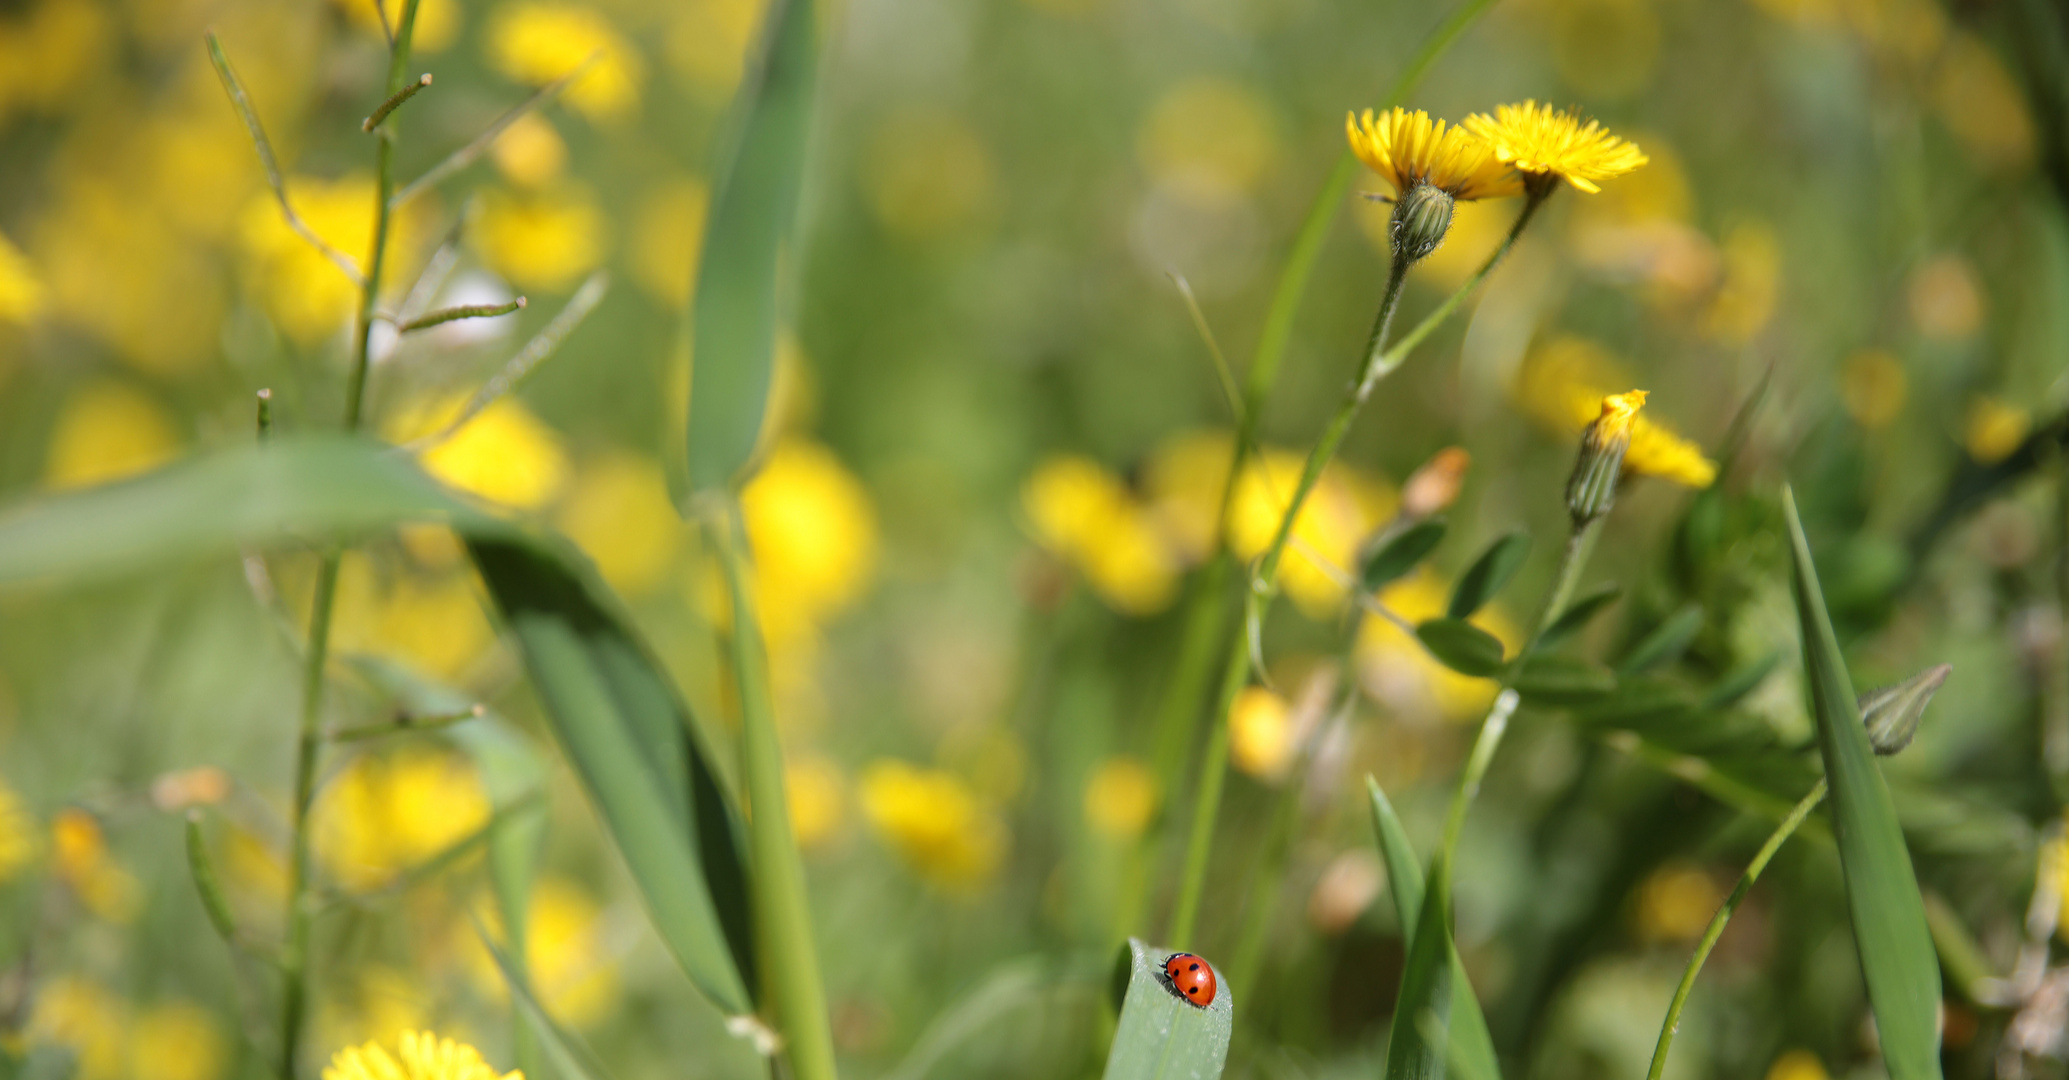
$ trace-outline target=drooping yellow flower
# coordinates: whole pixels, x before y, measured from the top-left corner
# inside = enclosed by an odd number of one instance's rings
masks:
[[[1590,438],[1606,443],[1631,437],[1637,421],[1639,412],[1649,395],[1645,390],[1633,390],[1626,393],[1606,396],[1602,400],[1600,413],[1590,426]]]
[[[647,594],[666,580],[682,536],[682,522],[669,498],[661,466],[645,457],[620,451],[605,454],[583,465],[556,517],[562,531],[594,561],[600,574],[620,593],[630,595]]]
[[[860,799],[866,817],[891,846],[926,879],[947,891],[965,893],[977,890],[996,872],[1006,853],[1009,837],[1004,823],[967,785],[950,773],[917,767],[894,759],[872,763],[861,776]]]
[[[142,906],[142,894],[137,880],[114,860],[99,821],[89,812],[75,807],[60,812],[52,822],[50,847],[53,865],[58,876],[90,911],[107,921],[124,925],[134,920]]]
[[[127,383],[98,379],[73,392],[59,408],[50,439],[44,470],[46,485],[61,489],[106,483],[149,470],[177,456],[180,440],[172,414],[163,405]]]
[[[596,57],[596,63],[566,89],[563,97],[575,108],[597,120],[621,116],[637,104],[643,66],[636,51],[601,14],[587,7],[547,0],[530,0],[507,5],[495,12],[487,32],[487,48],[492,66],[511,78],[536,85],[548,84]]]
[[[1716,479],[1716,466],[1695,443],[1658,424],[1641,417],[1634,424],[1631,443],[1625,454],[1624,466],[1627,473],[1658,478],[1692,489],[1708,488]]]
[[[1491,143],[1463,127],[1432,119],[1425,111],[1396,108],[1376,116],[1372,110],[1347,115],[1346,128],[1350,147],[1364,163],[1391,184],[1400,196],[1419,183],[1426,183],[1462,201],[1512,195],[1520,191],[1520,183],[1506,160],[1498,158]]]
[[[1615,136],[1591,119],[1584,127],[1576,115],[1528,100],[1520,105],[1500,105],[1493,116],[1474,114],[1463,125],[1490,145],[1495,158],[1521,174],[1546,180],[1554,177],[1563,179],[1584,192],[1599,192],[1596,181],[1618,177],[1642,167],[1649,160],[1635,145]]]
[[[424,449],[419,458],[426,470],[444,483],[494,503],[531,511],[544,507],[560,493],[572,470],[558,434],[515,399],[506,395],[488,406],[457,431]],[[391,442],[404,443],[441,432],[467,407],[468,395],[456,394],[421,399],[398,410],[382,429]]]
[[[618,997],[618,961],[603,945],[603,910],[585,890],[567,879],[548,876],[536,882],[527,905],[524,953],[531,987],[548,1013],[562,1023],[578,1029],[592,1027],[607,1016]],[[477,947],[471,951],[469,969],[477,986],[486,994],[499,999],[508,991],[500,968],[487,950]],[[501,947],[508,948],[499,906],[489,901],[476,905],[490,936]]]
[[[35,859],[41,848],[37,822],[14,791],[0,782],[0,884],[4,884]]]
[[[322,1072],[323,1080],[522,1080],[523,1073],[515,1071],[499,1075],[472,1046],[426,1032],[405,1030],[400,1037],[397,1053],[392,1054],[376,1041],[339,1050]]]
[[[1083,809],[1087,820],[1094,830],[1104,835],[1120,839],[1129,839],[1140,835],[1147,826],[1157,807],[1158,786],[1151,770],[1137,759],[1123,755],[1109,758],[1093,770],[1086,784]]]
[[[327,785],[316,803],[312,825],[315,853],[329,875],[350,888],[362,890],[384,886],[409,869],[440,854],[483,827],[490,817],[489,800],[471,763],[460,755],[412,746],[389,754],[359,756]]]
[[[1533,351],[1525,361],[1516,391],[1522,406],[1554,431],[1579,433],[1600,416],[1609,385],[1625,381],[1615,362],[1599,344],[1578,337],[1562,336]],[[1642,414],[1632,419],[1629,444],[1622,462],[1626,473],[1658,477],[1691,488],[1706,488],[1715,478],[1715,465],[1703,453],[1699,446]]]

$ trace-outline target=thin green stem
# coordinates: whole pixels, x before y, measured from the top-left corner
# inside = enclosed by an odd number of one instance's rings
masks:
[[[1820,779],[1813,789],[1800,801],[1769,837],[1742,874],[1735,888],[1710,921],[1689,962],[1668,1008],[1650,1065],[1647,1080],[1660,1080],[1672,1042],[1677,1032],[1681,1014],[1698,974],[1733,914],[1773,856],[1828,793],[1826,780]]]

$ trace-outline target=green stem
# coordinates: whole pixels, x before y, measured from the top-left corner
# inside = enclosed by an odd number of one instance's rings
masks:
[[[1669,1006],[1648,1071],[1648,1080],[1660,1080],[1672,1042],[1678,1029],[1681,1013],[1701,969],[1732,915],[1766,866],[1782,845],[1827,794],[1827,782],[1821,778],[1816,785],[1794,808],[1769,837],[1742,874],[1734,890],[1710,921],[1689,962]]]
[[[732,611],[732,657],[740,707],[742,772],[749,816],[750,878],[763,998],[782,1037],[790,1075],[798,1080],[833,1080],[837,1075],[823,987],[813,936],[802,863],[788,817],[781,750],[770,695],[766,658],[743,553],[747,545],[736,507],[726,506],[722,518],[711,521],[709,530],[723,565]]]
[[[321,718],[330,632],[342,554],[334,550],[325,553],[319,569],[309,631],[295,767],[289,882],[286,900],[286,944],[282,954],[283,985],[279,1071],[282,1080],[294,1080],[308,993],[307,967],[311,929],[309,817],[323,736]],[[360,426],[367,372],[370,364],[370,334],[389,231],[388,195],[392,182],[393,124],[377,136],[377,205],[369,260],[363,279],[355,339],[356,352],[347,391],[343,427],[350,433]],[[405,0],[390,53],[387,92],[391,97],[402,88],[419,0]]]

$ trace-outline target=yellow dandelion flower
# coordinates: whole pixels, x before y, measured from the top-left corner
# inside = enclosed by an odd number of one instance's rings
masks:
[[[361,890],[382,887],[412,867],[438,855],[486,825],[490,812],[489,800],[471,763],[460,755],[415,746],[389,754],[358,756],[324,789],[314,809],[313,834],[316,855],[330,875],[348,887]]]
[[[506,396],[495,401],[456,432],[423,450],[419,457],[424,469],[446,484],[498,505],[530,510],[542,508],[560,494],[572,470],[558,434],[512,397]],[[468,395],[458,394],[423,399],[397,410],[393,420],[383,425],[385,436],[399,444],[443,431],[466,407]]]
[[[1656,870],[1640,884],[1634,914],[1638,935],[1644,940],[1680,942],[1692,941],[1702,933],[1724,897],[1717,883],[1702,868],[1686,863],[1671,863]]]
[[[1584,127],[1576,115],[1528,100],[1525,104],[1498,106],[1494,116],[1474,113],[1463,125],[1488,143],[1496,159],[1524,175],[1548,183],[1552,177],[1563,179],[1584,192],[1599,192],[1596,181],[1614,178],[1632,172],[1649,160],[1636,146],[1612,134],[1591,119]]]
[[[517,1071],[499,1075],[474,1047],[426,1032],[406,1031],[401,1034],[396,1054],[392,1054],[376,1041],[338,1051],[322,1074],[323,1080],[522,1080],[523,1074]]]
[[[551,122],[538,112],[528,112],[513,121],[491,145],[490,156],[498,171],[518,185],[534,189],[559,177],[565,169],[568,147]]]
[[[275,323],[290,337],[308,346],[347,327],[357,308],[361,291],[330,259],[287,225],[270,191],[252,196],[242,213],[241,232],[247,279]],[[289,198],[303,222],[329,245],[363,269],[373,227],[375,180],[366,174],[354,173],[332,181],[295,175],[287,180]],[[428,213],[421,205],[401,212],[389,257],[405,264],[424,234]]]
[[[556,517],[562,531],[590,557],[607,582],[624,595],[643,595],[663,584],[672,568],[683,530],[681,519],[668,495],[662,468],[649,458],[620,451],[604,454],[584,465]]]
[[[228,1059],[228,1045],[213,1014],[193,1002],[171,1001],[150,1006],[137,1016],[128,1033],[132,1076],[137,1080],[214,1080],[222,1074]]]
[[[1656,423],[1640,418],[1634,424],[1631,443],[1625,454],[1624,465],[1626,473],[1655,477],[1692,489],[1708,488],[1716,479],[1716,466],[1697,444]]]
[[[1829,1080],[1830,1075],[1816,1054],[1808,1050],[1799,1048],[1787,1051],[1776,1058],[1765,1075],[1765,1080]]]
[[[1128,839],[1141,835],[1157,808],[1158,786],[1152,771],[1137,759],[1123,755],[1106,759],[1095,768],[1087,781],[1083,803],[1085,818],[1096,832],[1119,839]]]
[[[0,782],[0,884],[6,883],[37,857],[40,849],[40,838],[37,822],[12,789]]]
[[[1119,477],[1089,458],[1066,454],[1043,463],[1022,487],[1022,504],[1037,539],[1044,547],[1072,564],[1102,601],[1122,614],[1145,615],[1164,610],[1177,594],[1178,565],[1165,543],[1154,515],[1136,499]]]
[[[1391,184],[1400,196],[1419,183],[1426,183],[1463,201],[1512,195],[1520,191],[1520,184],[1507,160],[1498,157],[1492,144],[1462,126],[1448,125],[1444,120],[1433,120],[1425,111],[1396,108],[1376,116],[1372,110],[1347,115],[1346,128],[1350,147],[1365,164]]]
[[[947,891],[965,893],[977,890],[994,875],[1004,858],[1009,840],[1005,824],[958,778],[945,772],[920,768],[892,759],[872,763],[861,776],[859,796],[866,817],[897,853],[930,882]]]
[[[643,67],[635,50],[602,15],[587,7],[553,2],[523,2],[507,5],[495,14],[487,32],[487,48],[492,66],[515,80],[543,86],[597,57],[594,65],[567,88],[564,95],[569,104],[594,119],[621,117],[637,103]]]
[[[1625,381],[1615,362],[1599,344],[1577,337],[1561,336],[1532,352],[1525,362],[1516,389],[1521,405],[1554,431],[1579,433],[1600,416],[1608,385]],[[1623,464],[1626,473],[1658,477],[1687,487],[1704,488],[1715,480],[1715,464],[1706,457],[1698,445],[1643,415],[1633,418]]]
[[[59,408],[50,439],[44,470],[46,485],[59,489],[101,484],[147,471],[176,457],[181,442],[172,413],[152,398],[127,383],[99,379],[73,392]]]

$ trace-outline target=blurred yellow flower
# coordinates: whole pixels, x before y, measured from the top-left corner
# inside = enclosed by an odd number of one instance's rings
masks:
[[[1609,385],[1628,384],[1605,349],[1590,340],[1563,335],[1532,351],[1523,364],[1516,391],[1522,405],[1543,423],[1557,431],[1578,433],[1598,416]],[[1639,415],[1631,427],[1631,441],[1623,459],[1626,473],[1657,477],[1691,488],[1705,488],[1715,480],[1715,465],[1703,453],[1700,447],[1646,416]]]
[[[16,792],[4,783],[0,783],[0,885],[4,885],[35,860],[40,850],[40,826]]]
[[[1656,869],[1638,887],[1634,915],[1637,933],[1643,940],[1665,942],[1691,942],[1702,934],[1724,898],[1724,893],[1705,870],[1689,863],[1672,863]]]
[[[102,5],[71,0],[32,0],[10,7],[6,17],[0,17],[0,120],[18,109],[51,112],[78,100],[78,94],[96,73],[106,70],[108,50],[116,44],[113,22]]]
[[[709,200],[709,189],[701,179],[687,176],[664,181],[646,193],[634,215],[630,255],[634,280],[656,300],[673,309],[685,308],[690,298],[702,246]]]
[[[603,947],[603,911],[587,892],[567,879],[547,876],[534,883],[527,908],[524,956],[532,989],[550,1016],[573,1028],[591,1028],[608,1016],[619,998],[618,963]],[[498,1001],[508,993],[503,974],[490,953],[476,944],[470,951],[470,970],[478,988]],[[477,904],[492,939],[507,949],[507,939],[499,908],[493,901]]]
[[[26,1032],[29,1044],[69,1048],[74,1056],[73,1080],[117,1080],[125,1075],[125,1045],[128,1028],[127,1004],[106,987],[83,977],[67,975],[56,978],[36,989]]]
[[[362,891],[382,887],[413,867],[440,854],[484,827],[490,818],[490,803],[471,762],[460,754],[413,745],[387,753],[358,755],[322,790],[313,809],[312,834],[315,853],[328,875],[348,888]]]
[[[788,762],[785,769],[786,800],[793,833],[799,845],[806,849],[816,848],[832,838],[837,832],[845,815],[846,792],[843,774],[835,763],[824,757],[804,757]]]
[[[81,328],[112,347],[122,361],[156,377],[188,375],[218,361],[224,301],[223,274],[211,246],[200,245],[179,229],[179,213],[168,208],[169,200],[141,191],[140,166],[125,161],[109,170],[86,170],[54,182],[51,204],[33,217],[26,243],[46,286],[45,316]],[[206,190],[191,197],[197,207],[210,199]],[[235,193],[241,186],[232,182],[224,188]]]
[[[490,147],[490,156],[497,169],[512,182],[527,188],[538,187],[560,176],[564,170],[567,157],[567,145],[550,121],[538,111],[525,113],[507,127]]]
[[[1087,822],[1100,834],[1123,840],[1141,835],[1155,813],[1158,802],[1158,786],[1154,776],[1146,765],[1131,756],[1120,755],[1104,759],[1091,773],[1087,781],[1083,799],[1083,809]]]
[[[1312,618],[1325,618],[1337,610],[1346,596],[1338,576],[1353,571],[1358,545],[1393,515],[1399,500],[1390,485],[1334,462],[1323,473],[1298,514],[1280,569],[1280,583],[1302,612]],[[1231,509],[1232,549],[1245,560],[1257,558],[1268,548],[1284,516],[1305,464],[1300,456],[1268,446],[1250,460],[1238,480]]]
[[[1947,43],[1940,56],[1930,87],[1930,99],[1949,130],[1985,165],[1997,168],[2018,168],[2030,163],[2034,156],[2035,127],[2017,79],[2006,68],[1992,47],[1970,32],[1958,31]]]
[[[339,1050],[322,1072],[323,1080],[522,1080],[523,1073],[515,1071],[499,1075],[474,1047],[420,1031],[406,1031],[401,1034],[396,1053],[392,1054],[377,1041]]]
[[[325,994],[319,995],[314,1042],[318,1045],[343,1045],[379,1041],[388,1043],[428,1024],[433,1011],[425,978],[375,963],[359,967],[350,978],[328,980]]]
[[[243,213],[241,236],[246,259],[248,288],[263,301],[268,312],[283,331],[304,345],[312,345],[348,326],[360,300],[359,287],[342,273],[340,268],[287,224],[271,192],[252,195]],[[335,180],[292,175],[287,181],[289,200],[307,227],[364,271],[374,220],[374,178],[355,172]]]
[[[130,1074],[133,1080],[217,1080],[228,1061],[228,1047],[219,1025],[211,1012],[191,1002],[168,1001],[145,1008],[135,1019],[128,1033]]]
[[[1245,687],[1237,697],[1228,716],[1231,761],[1241,770],[1257,778],[1275,781],[1282,778],[1294,755],[1295,745],[1291,709],[1287,701],[1278,694],[1262,686]]]
[[[544,291],[561,291],[601,263],[606,249],[607,219],[585,187],[569,182],[538,191],[514,192],[491,189],[482,196],[481,209],[473,229],[474,240],[486,262],[499,274],[522,287]]]
[[[945,772],[920,768],[895,760],[880,760],[869,765],[860,778],[859,799],[867,819],[893,848],[928,881],[951,892],[973,892],[991,879],[1006,855],[1008,836],[1004,823],[959,779]]]
[[[1179,558],[1189,564],[1200,564],[1211,555],[1219,533],[1222,494],[1231,459],[1233,436],[1227,431],[1187,431],[1167,438],[1152,451],[1142,470],[1144,494],[1159,530]]]
[[[571,468],[561,437],[512,396],[503,395],[454,433],[420,452],[419,460],[430,474],[452,487],[499,505],[537,511],[552,501],[567,483]],[[385,437],[400,444],[443,431],[465,409],[470,395],[456,394],[418,399],[398,410],[383,427]]]
[[[397,528],[397,539],[411,562],[418,568],[429,571],[453,570],[459,567],[468,557],[464,546],[452,529],[446,525],[420,522],[402,525]]]
[[[1021,502],[1038,543],[1076,567],[1104,602],[1125,615],[1148,615],[1164,609],[1176,595],[1179,566],[1167,551],[1150,514],[1137,501],[1120,478],[1087,457],[1069,455],[1052,458],[1040,465],[1022,487]]]
[[[420,53],[437,53],[449,46],[457,37],[460,27],[460,0],[420,0],[412,34],[412,51]],[[376,35],[381,34],[381,15],[374,10],[377,3],[382,7],[391,28],[399,18],[406,0],[333,0],[353,24],[365,32]]]
[[[1355,646],[1355,661],[1361,684],[1378,702],[1413,722],[1477,718],[1492,701],[1497,688],[1491,680],[1462,675],[1437,662],[1414,635],[1378,616],[1365,616]],[[1378,596],[1379,602],[1412,624],[1444,615],[1451,587],[1426,566],[1386,587]],[[1473,615],[1471,622],[1501,640],[1511,655],[1522,644],[1516,627],[1498,607],[1490,606]]]
[[[753,553],[756,591],[773,638],[786,620],[815,626],[840,613],[864,595],[876,567],[878,530],[874,507],[863,484],[826,447],[792,437],[777,444],[741,494],[743,524]]]
[[[80,808],[66,808],[52,820],[50,845],[51,861],[56,874],[94,915],[112,923],[127,924],[141,911],[143,899],[138,881],[117,863],[109,851],[101,825],[95,816]]]
[[[389,657],[443,678],[458,679],[493,645],[495,638],[470,571],[459,569],[428,575],[402,571],[384,574],[362,552],[349,552],[341,565],[331,644],[340,653],[365,653]]]
[[[1545,182],[1557,177],[1586,192],[1599,192],[1597,181],[1622,176],[1646,164],[1648,159],[1635,145],[1613,135],[1592,120],[1583,126],[1576,115],[1530,100],[1521,105],[1500,105],[1493,116],[1474,114],[1463,125],[1491,145],[1497,158],[1517,171]]]
[[[594,119],[619,118],[637,104],[643,66],[636,51],[601,14],[590,8],[547,0],[519,0],[494,11],[485,38],[491,66],[514,80],[542,86],[572,71],[595,56],[597,62],[562,94],[569,104]]]
[[[151,470],[178,456],[180,440],[172,414],[154,399],[125,383],[102,379],[90,382],[72,392],[61,406],[53,425],[44,468],[44,484],[55,489],[82,487],[108,482]]]
[[[1907,399],[1908,379],[1901,361],[1886,349],[1871,348],[1860,350],[1848,357],[1841,370],[1840,381],[1841,399],[1848,413],[1864,428],[1876,430],[1887,426],[1900,415]]]
[[[600,573],[619,593],[632,596],[648,593],[668,579],[681,539],[683,523],[668,495],[665,477],[659,464],[644,456],[612,450],[583,463],[556,515],[558,527],[594,561]]]
[[[1969,408],[1964,429],[1964,446],[1971,458],[1982,464],[1992,464],[2007,457],[2023,443],[2031,427],[2031,418],[2028,411],[1999,398],[1981,397],[1972,402]]]
[[[1765,1075],[1765,1080],[1829,1080],[1829,1074],[1816,1054],[1808,1050],[1799,1048],[1786,1051],[1776,1058]]]
[[[1426,111],[1395,108],[1376,116],[1371,109],[1347,115],[1346,127],[1350,148],[1368,167],[1390,183],[1398,197],[1418,183],[1427,183],[1463,201],[1512,195],[1520,191],[1520,184],[1511,168],[1496,157],[1491,144],[1463,128],[1432,119]]]
[[[1567,0],[1551,8],[1550,46],[1561,81],[1591,100],[1610,100],[1628,97],[1646,89],[1657,70],[1662,32],[1655,6],[1646,0]]]
[[[1155,182],[1197,203],[1218,204],[1240,194],[1253,192],[1261,183],[1278,155],[1278,126],[1265,100],[1254,89],[1235,82],[1208,78],[1182,81],[1160,95],[1142,122],[1135,139],[1138,159]]]
[[[1986,308],[1985,297],[1973,264],[1960,254],[1944,254],[1926,260],[1913,271],[1907,283],[1908,308],[1913,322],[1925,337],[1936,340],[1961,340],[1971,337],[1981,328]]]
[[[287,866],[280,852],[270,847],[258,836],[242,827],[232,827],[227,831],[222,849],[224,880],[231,886],[233,900],[248,901],[240,905],[240,913],[258,912],[272,918],[277,915],[280,900],[284,900],[287,890]]]
[[[45,287],[27,257],[4,236],[0,234],[0,322],[26,324],[39,314],[44,304]]]
[[[966,119],[947,109],[897,111],[874,131],[865,159],[863,178],[876,217],[888,231],[905,239],[922,240],[948,234],[979,216],[990,200],[994,183],[994,165],[981,137]]]
[[[729,97],[740,79],[766,0],[700,0],[675,6],[676,15],[663,44],[670,64],[699,98],[717,103]]]
[[[1778,293],[1782,259],[1779,241],[1772,229],[1762,223],[1750,222],[1735,227],[1726,238],[1722,251],[1722,282],[1705,315],[1705,329],[1714,339],[1739,346],[1751,340],[1771,319]]]

